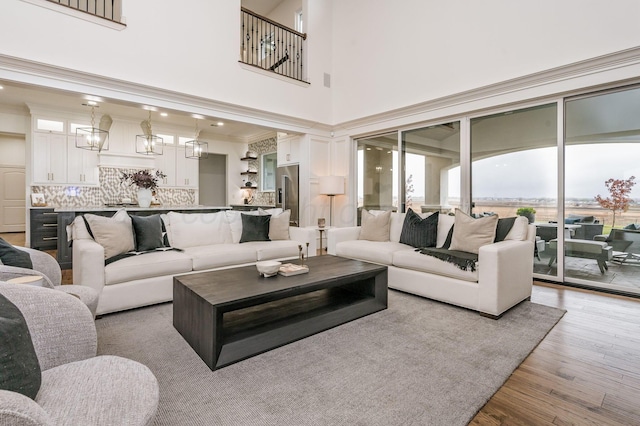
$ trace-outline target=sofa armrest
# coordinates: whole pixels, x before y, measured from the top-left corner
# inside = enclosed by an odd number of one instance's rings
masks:
[[[87,239],[74,240],[72,248],[73,268],[73,283],[76,285],[83,285],[91,287],[101,293],[105,283],[105,267],[104,248],[95,241]]]
[[[56,259],[48,253],[42,251],[24,247],[15,246],[15,248],[28,252],[33,265],[33,269],[40,272],[48,277],[53,286],[60,285],[62,278],[61,269]]]
[[[359,238],[360,230],[360,226],[354,227],[329,228],[327,232],[327,252],[332,255],[336,255],[336,244],[343,241],[356,240]]]
[[[0,424],[4,425],[23,426],[49,425],[54,423],[47,413],[35,401],[28,397],[19,393],[5,390],[0,390],[0,407],[3,407],[0,411]]]
[[[303,244],[303,252],[306,252],[306,243],[309,243],[308,252],[309,257],[316,255],[317,249],[316,237],[316,232],[314,228],[296,227],[290,227],[289,230],[291,240],[297,241]]]
[[[479,271],[478,280],[479,290],[478,311],[495,316],[499,316],[508,309],[531,296],[533,276],[534,243],[530,241],[522,241],[508,240],[480,247],[478,264]]]
[[[86,305],[77,298],[63,292],[42,287],[7,283],[1,283],[0,292],[20,310],[26,321],[38,359],[40,366],[43,371],[71,362],[87,359],[96,356],[97,350],[97,336],[93,317]]]

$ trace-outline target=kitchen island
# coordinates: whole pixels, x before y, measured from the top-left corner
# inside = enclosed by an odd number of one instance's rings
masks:
[[[147,216],[155,214],[162,214],[171,211],[182,213],[212,213],[231,209],[227,206],[179,205],[172,206],[164,205],[152,206],[145,208],[139,207],[136,205],[103,205],[101,206],[85,206],[81,207],[75,206],[53,208],[53,213],[57,214],[57,260],[62,269],[72,269],[72,248],[67,240],[67,236],[66,227],[74,220],[76,216],[88,213],[110,217],[117,211],[121,209],[125,209],[129,215]]]

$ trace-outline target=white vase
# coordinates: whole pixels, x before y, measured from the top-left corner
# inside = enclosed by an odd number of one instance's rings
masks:
[[[137,197],[138,203],[139,206],[145,208],[149,207],[151,203],[152,197],[152,191],[151,189],[143,188],[139,188]]]

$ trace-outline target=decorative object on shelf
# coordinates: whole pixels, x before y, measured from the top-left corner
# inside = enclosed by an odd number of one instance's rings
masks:
[[[243,189],[242,191],[242,195],[244,200],[244,204],[248,204],[252,202],[253,200],[253,195],[251,190],[249,189]]]
[[[325,222],[326,224],[325,218],[318,218],[318,227],[320,228],[324,228],[325,226]]]
[[[199,160],[208,157],[208,143],[197,140],[200,132],[198,128],[198,120],[196,117],[195,122],[195,134],[194,139],[185,143],[185,157]]]
[[[334,195],[341,195],[345,193],[344,186],[344,182],[345,180],[343,176],[321,176],[319,179],[319,193],[323,195],[327,195],[332,198],[330,198],[330,218],[329,225],[332,226],[333,208]]]
[[[32,193],[31,196],[31,202],[32,206],[37,207],[46,207],[47,205],[44,194],[38,193]]]
[[[282,264],[281,262],[277,261],[262,261],[256,263],[256,267],[259,273],[265,278],[270,277],[277,275]]]
[[[250,159],[257,159],[258,157],[256,152],[250,150],[246,152],[245,157],[245,158]]]
[[[247,171],[249,173],[257,173],[257,168],[253,166],[250,166]]]
[[[108,142],[109,134],[108,130],[110,127],[112,122],[111,117],[107,115],[102,117],[99,128],[96,128],[95,123],[95,108],[99,106],[92,104],[82,104],[85,106],[91,106],[91,127],[80,127],[76,128],[76,133],[75,144],[77,148],[101,152],[108,150]]]
[[[137,197],[139,207],[141,207],[145,208],[150,207],[152,199],[152,192],[150,189],[142,188],[138,188]]]
[[[253,184],[252,183],[251,181],[247,181],[245,184],[246,187],[251,188]]]
[[[151,114],[151,109],[149,109],[149,119],[141,122],[141,127],[144,133],[143,135],[136,135],[136,152],[141,154],[150,155],[163,155],[163,147],[164,143],[162,138],[152,133]]]

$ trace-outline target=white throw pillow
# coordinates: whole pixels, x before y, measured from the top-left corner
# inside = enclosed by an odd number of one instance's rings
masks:
[[[455,210],[455,221],[451,244],[449,249],[478,254],[481,246],[492,244],[495,239],[496,230],[498,219],[498,215],[487,216],[475,219],[458,209]]]
[[[125,210],[121,209],[116,212],[111,218],[92,214],[85,214],[84,217],[89,225],[89,229],[95,241],[104,248],[105,260],[120,254],[126,253],[135,249],[133,234],[133,230],[131,220]]]
[[[446,241],[450,230],[453,225],[455,220],[455,216],[446,214],[439,214],[438,222],[437,235],[437,240],[436,247],[442,248]]]
[[[270,214],[271,216],[269,226],[269,237],[271,241],[278,240],[290,240],[289,230],[290,218],[291,214],[291,210],[288,209],[279,213],[271,214],[267,212],[272,211],[282,210],[280,209],[272,209],[264,210],[260,208],[257,210],[262,214]]]
[[[505,240],[513,240],[522,241],[526,240],[528,232],[528,227],[529,223],[527,218],[523,216],[517,216],[512,227],[504,239]]]
[[[361,213],[361,227],[359,237],[360,240],[378,241],[389,241],[391,211],[388,211],[375,215],[363,209]]]
[[[169,226],[171,230],[171,246],[178,248],[183,248],[227,243],[231,243],[233,239],[230,225],[226,217],[226,212],[222,211],[214,213],[179,213],[171,211],[167,215]]]

